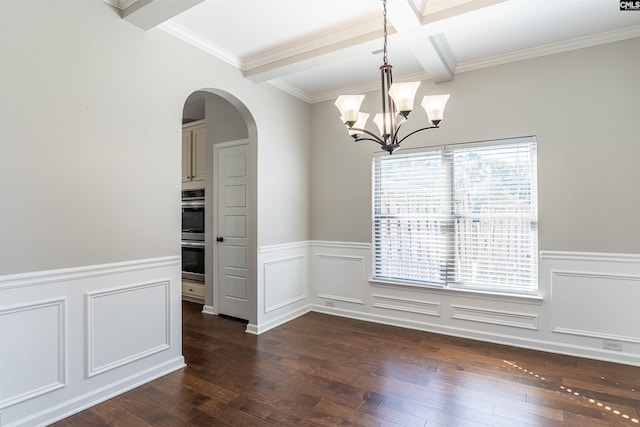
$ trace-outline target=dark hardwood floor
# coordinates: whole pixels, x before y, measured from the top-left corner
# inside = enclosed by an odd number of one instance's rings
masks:
[[[54,426],[335,426],[339,425],[374,426],[640,426],[640,368],[520,349],[311,313],[258,336],[244,334],[245,324],[236,320],[200,314],[201,306],[184,302],[183,307],[183,344],[187,367],[130,391],[59,422]]]

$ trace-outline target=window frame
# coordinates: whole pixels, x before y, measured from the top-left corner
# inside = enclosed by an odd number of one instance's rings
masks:
[[[417,280],[409,277],[395,277],[378,274],[381,268],[381,254],[384,249],[378,246],[383,238],[379,237],[377,227],[381,230],[383,226],[380,220],[384,215],[376,210],[376,204],[381,203],[379,194],[382,183],[377,174],[378,164],[390,159],[388,152],[378,152],[374,154],[372,161],[372,273],[371,283],[395,284],[416,287],[458,291],[487,293],[499,295],[538,296],[539,291],[538,278],[538,225],[537,140],[535,136],[510,138],[404,149],[391,157],[418,158],[432,152],[440,153],[443,160],[442,166],[446,180],[446,190],[449,206],[446,221],[448,225],[446,240],[447,260],[444,266],[444,280],[434,281]],[[529,226],[530,240],[527,250],[531,268],[525,270],[517,269],[531,275],[530,287],[518,287],[511,284],[506,285],[462,283],[454,282],[452,276],[460,262],[454,253],[456,241],[456,220],[465,216],[455,212],[455,182],[453,157],[455,152],[460,153],[463,149],[508,145],[526,147],[531,157],[529,165],[530,181],[530,197],[526,200],[531,206],[531,212],[520,219]],[[397,217],[404,218],[401,213]],[[496,215],[495,219],[502,218]]]

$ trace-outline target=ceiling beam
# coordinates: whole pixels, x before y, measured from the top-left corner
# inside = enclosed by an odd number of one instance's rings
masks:
[[[387,8],[389,21],[396,30],[399,36],[412,52],[416,59],[434,82],[439,83],[453,80],[457,61],[449,47],[444,34],[428,36],[423,29],[422,15],[415,9],[412,0],[388,0]]]
[[[328,61],[335,61],[353,55],[354,48],[363,47],[366,43],[380,39],[382,31],[380,16],[376,15],[348,27],[337,29],[322,35],[315,35],[306,40],[297,40],[295,44],[274,49],[242,60],[241,68],[244,76],[255,82],[264,82],[322,65]],[[397,33],[415,57],[430,78],[437,83],[450,81],[454,78],[457,62],[443,33],[434,34],[434,29],[429,30],[429,25],[438,20],[445,19],[505,1],[506,0],[473,0],[427,15],[416,9],[412,0],[387,0],[389,35]]]
[[[146,31],[168,20],[203,1],[203,0],[139,0],[122,10],[122,18]]]
[[[243,61],[242,70],[244,76],[255,82],[264,82],[325,64],[329,61],[336,61],[346,58],[354,54],[354,49],[370,42],[378,40],[381,36],[380,18],[376,16],[341,29],[336,29],[322,36],[315,35],[306,39],[298,40],[295,44],[265,52],[260,55],[247,58]]]

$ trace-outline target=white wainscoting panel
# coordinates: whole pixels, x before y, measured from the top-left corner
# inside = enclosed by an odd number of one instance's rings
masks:
[[[307,255],[295,255],[288,257],[270,260],[264,262],[264,312],[268,313],[286,306],[306,298],[307,292]]]
[[[103,290],[87,293],[87,351],[88,357],[87,376],[93,376],[161,351],[170,346],[170,294],[168,280],[163,282],[134,285],[121,288]]]
[[[247,333],[260,334],[303,314],[308,311],[309,280],[309,270],[308,241],[259,247],[258,255],[257,323],[247,325]]]
[[[552,315],[554,332],[636,343],[640,343],[640,276],[630,275],[575,272],[566,271],[553,271],[551,283],[553,302]]]
[[[66,386],[65,307],[66,300],[62,298],[54,300],[44,301],[0,309],[0,409],[7,407]]]
[[[12,275],[0,277],[0,424],[4,427],[47,425],[116,395],[185,366],[181,351],[181,265],[179,256],[157,258]]]
[[[395,296],[377,294],[373,294],[373,303],[372,307],[392,310],[436,317],[441,317],[441,303],[437,302],[427,301],[410,298]]]
[[[342,255],[323,253],[318,253],[316,256],[317,280],[323,284],[322,289],[317,293],[317,297],[327,299],[358,304],[364,304],[366,280],[365,256]]]
[[[467,306],[452,304],[451,306],[453,313],[451,317],[455,319],[513,327],[525,329],[538,330],[538,314],[520,313]]]
[[[310,246],[310,272],[311,294],[310,309],[319,312],[421,330],[534,349],[640,366],[640,254],[587,253],[544,251],[540,253],[538,295],[507,295],[456,289],[445,289],[389,282],[379,279],[369,280],[372,269],[371,246],[365,243],[311,241]],[[620,341],[619,345],[604,340]]]

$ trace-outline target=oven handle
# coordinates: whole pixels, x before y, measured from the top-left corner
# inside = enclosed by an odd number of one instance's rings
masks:
[[[197,208],[206,206],[204,200],[199,200],[195,201],[182,201],[181,203],[181,207],[194,207]]]
[[[185,247],[204,248],[205,246],[205,242],[197,241],[186,241],[182,240],[181,243],[182,246]]]

